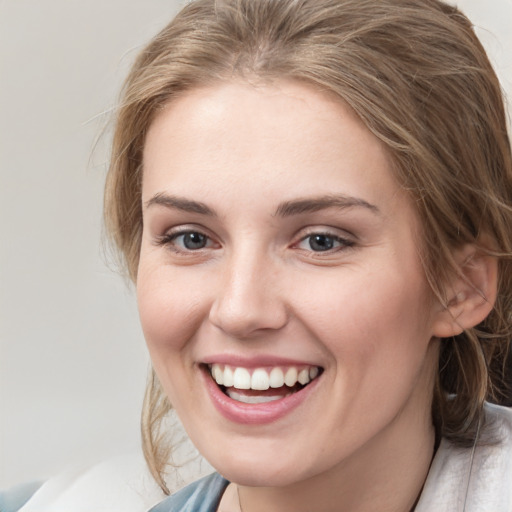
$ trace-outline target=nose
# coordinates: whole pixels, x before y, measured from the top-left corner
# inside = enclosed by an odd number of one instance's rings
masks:
[[[209,317],[211,323],[228,335],[239,339],[250,338],[268,330],[277,330],[285,326],[288,321],[288,312],[284,298],[279,269],[267,259],[254,255],[240,254],[226,261],[222,270],[222,274],[215,299],[212,304]]]

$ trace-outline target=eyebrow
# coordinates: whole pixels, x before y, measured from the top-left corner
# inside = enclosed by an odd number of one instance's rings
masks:
[[[319,211],[330,208],[345,209],[357,207],[364,208],[375,214],[380,215],[380,211],[378,207],[360,198],[343,195],[329,195],[325,196],[299,199],[282,202],[277,208],[273,215],[279,217],[286,217]],[[157,193],[145,203],[146,208],[157,205],[192,213],[215,217],[217,216],[216,212],[204,203],[177,196],[161,193]]]
[[[191,200],[181,197],[170,195],[163,193],[157,193],[145,203],[146,209],[153,205],[160,205],[168,208],[180,210],[187,212],[210,216],[216,216],[216,213],[209,207],[205,204],[201,202]]]
[[[343,195],[329,195],[317,197],[300,199],[284,202],[279,205],[274,216],[284,217],[315,212],[330,208],[345,209],[357,207],[364,208],[379,216],[381,212],[377,206],[359,198]]]

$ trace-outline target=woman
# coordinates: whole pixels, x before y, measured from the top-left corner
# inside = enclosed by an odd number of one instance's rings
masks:
[[[154,366],[142,417],[145,455],[153,476],[166,492],[165,469],[171,452],[163,422],[172,404],[194,444],[218,472],[163,500],[152,511],[357,511],[512,510],[511,411],[483,403],[500,397],[499,379],[511,339],[512,162],[499,83],[467,19],[458,10],[436,0],[200,0],[189,4],[141,53],[127,80],[117,121],[105,199],[107,227],[136,286],[142,326]]]
[[[510,340],[511,158],[499,85],[479,42],[463,14],[439,1],[201,1],[190,4],[141,54],[126,83],[107,184],[106,221],[137,286],[140,316],[156,374],[149,388],[144,415],[145,454],[155,477],[164,486],[162,474],[167,454],[159,423],[172,403],[195,445],[227,481],[218,476],[202,483],[212,496],[201,496],[197,510],[467,510],[490,498],[470,476],[472,465],[451,472],[436,462],[458,463],[491,433],[485,418],[497,414],[502,436],[510,428],[510,412],[485,410],[483,401],[493,395],[494,370],[499,370]],[[485,510],[510,510],[510,464],[499,468],[501,490]],[[154,510],[179,510],[175,496]],[[446,496],[434,491],[449,485]]]

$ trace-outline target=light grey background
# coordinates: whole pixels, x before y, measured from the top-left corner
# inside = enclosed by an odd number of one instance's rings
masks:
[[[31,479],[47,478],[73,463],[92,463],[139,447],[139,415],[148,363],[131,289],[105,264],[101,246],[101,206],[108,145],[103,138],[93,152],[94,142],[106,122],[121,82],[138,48],[169,20],[181,2],[174,0],[129,1],[123,0],[0,0],[0,439],[0,488]],[[512,92],[512,0],[459,0],[459,4],[476,24],[508,93]]]

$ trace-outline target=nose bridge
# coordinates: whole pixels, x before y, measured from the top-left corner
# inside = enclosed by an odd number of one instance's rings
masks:
[[[231,255],[224,263],[222,270],[221,284],[210,312],[210,320],[219,328],[232,336],[241,338],[248,337],[263,329],[278,329],[286,323],[287,317],[285,304],[280,294],[277,264],[263,249],[258,249],[252,244],[247,244],[243,247],[234,250]]]

